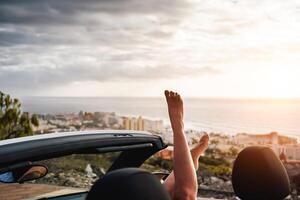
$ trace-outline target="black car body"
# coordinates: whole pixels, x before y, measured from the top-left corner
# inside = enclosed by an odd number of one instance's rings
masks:
[[[25,166],[30,163],[76,154],[98,154],[110,152],[120,152],[120,153],[108,170],[109,171],[127,167],[139,167],[150,157],[157,152],[167,147],[159,136],[153,135],[147,132],[131,131],[120,131],[103,130],[99,131],[72,132],[62,133],[56,133],[39,135],[0,141],[0,173],[4,173],[20,166]],[[86,192],[83,193],[62,195],[62,196],[51,197],[51,199],[84,199]]]

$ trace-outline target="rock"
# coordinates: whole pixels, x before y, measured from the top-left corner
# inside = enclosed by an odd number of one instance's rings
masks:
[[[212,183],[224,183],[224,181],[223,180],[216,177],[211,177],[210,179]]]
[[[48,173],[47,175],[48,177],[52,177],[56,175],[53,173]]]
[[[80,184],[78,181],[77,183],[75,179],[71,177],[72,178],[68,178],[64,181],[64,185],[73,187],[77,187],[81,185]]]
[[[59,173],[58,176],[59,179],[64,179],[65,178],[65,174],[63,173]]]
[[[99,177],[100,178],[104,176],[105,172],[105,170],[104,169],[97,166],[91,165],[91,167],[93,171],[93,174],[94,172],[97,176],[97,179]]]
[[[207,189],[205,190],[211,189],[209,187],[203,184],[200,184],[199,189],[205,189],[203,190]]]
[[[87,177],[93,178],[91,177],[97,177],[97,176],[94,172],[93,174],[93,170],[90,164],[89,163],[86,167],[85,172],[87,173]]]
[[[68,178],[67,180],[70,182],[76,182],[74,178]]]
[[[232,186],[232,182],[230,181],[228,181],[224,183],[228,186]]]

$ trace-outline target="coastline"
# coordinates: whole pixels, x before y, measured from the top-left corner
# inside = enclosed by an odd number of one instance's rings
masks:
[[[300,118],[300,101],[295,101],[290,105],[278,100],[270,104],[265,100],[231,100],[187,98],[185,102],[185,120],[186,128],[201,131],[220,133],[231,135],[235,135],[239,133],[246,133],[261,134],[275,131],[288,136],[296,137],[300,139],[299,134],[300,126],[299,122]],[[22,99],[22,104],[23,110],[32,113],[43,114],[70,113],[76,113],[80,111],[93,112],[99,111],[108,112],[115,112],[119,115],[136,117],[141,116],[148,119],[163,120],[165,125],[169,125],[169,121],[165,102],[163,98],[151,98],[145,97],[141,98],[97,97],[27,97]]]

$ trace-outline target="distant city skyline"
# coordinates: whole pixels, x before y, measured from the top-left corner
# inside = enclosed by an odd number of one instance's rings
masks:
[[[186,97],[227,98],[300,98],[300,1],[294,0],[235,0],[212,1],[200,0],[150,0],[142,2],[138,0],[96,1],[65,0],[15,1],[4,0],[0,2],[0,90],[18,97],[27,96],[103,96],[154,97],[163,96],[163,89],[176,90]]]

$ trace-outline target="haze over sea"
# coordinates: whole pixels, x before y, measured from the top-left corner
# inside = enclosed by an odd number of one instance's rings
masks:
[[[191,98],[184,99],[185,107],[185,115],[186,127],[204,131],[232,134],[243,133],[241,132],[260,134],[276,131],[282,134],[295,137],[300,138],[300,100],[248,100],[226,99],[213,99]],[[141,98],[121,97],[21,97],[23,110],[32,113],[46,114],[78,112],[82,110],[90,112],[102,111],[107,112],[116,112],[117,114],[129,116],[140,116],[158,119],[162,119],[168,124],[167,108],[164,98],[149,98],[145,97]]]

